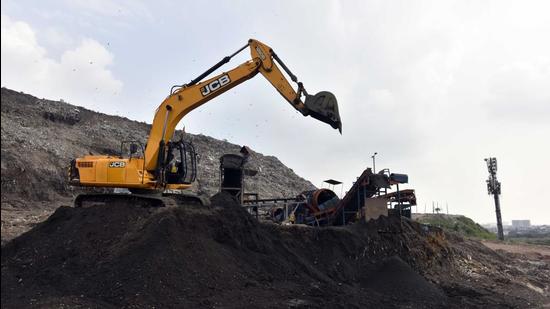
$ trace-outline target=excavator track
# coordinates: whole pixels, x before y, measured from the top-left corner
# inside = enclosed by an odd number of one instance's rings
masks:
[[[101,206],[114,203],[119,204],[129,204],[133,205],[137,207],[162,207],[166,206],[161,196],[162,195],[148,195],[126,194],[118,194],[114,193],[110,194],[99,193],[97,194],[81,194],[77,196],[74,202],[74,206],[78,208],[82,207],[84,208],[88,207]]]
[[[103,193],[81,194],[77,196],[74,202],[74,206],[78,208],[82,208],[98,206],[103,206],[109,204],[128,204],[137,207],[159,207],[182,206],[188,205],[201,206],[207,206],[211,203],[208,199],[189,192],[182,193],[174,193],[152,194],[145,195],[143,194],[131,194]]]

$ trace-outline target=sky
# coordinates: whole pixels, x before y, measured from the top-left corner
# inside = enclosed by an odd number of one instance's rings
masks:
[[[301,176],[320,186],[326,178],[342,180],[344,193],[365,168],[372,166],[372,154],[376,152],[376,169],[389,168],[392,172],[409,174],[409,184],[401,187],[416,189],[418,212],[431,211],[433,202],[448,213],[463,214],[481,223],[496,222],[494,204],[486,189],[487,168],[483,159],[490,156],[498,158],[498,177],[502,184],[501,204],[503,221],[530,219],[533,224],[550,224],[550,204],[544,196],[550,171],[550,1],[534,1],[214,1],[60,0],[56,1],[1,0],[1,86],[39,96],[150,123],[158,106],[168,94],[171,86],[186,83],[254,38],[270,45],[310,92],[329,91],[337,96],[343,124],[343,134],[309,117],[305,118],[293,109],[260,74],[185,116],[178,128],[248,146],[261,153],[275,156]],[[220,70],[228,70],[249,59],[251,55],[245,51]]]

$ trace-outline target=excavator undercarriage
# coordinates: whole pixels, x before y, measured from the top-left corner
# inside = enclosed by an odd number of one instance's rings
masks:
[[[126,193],[93,193],[81,194],[77,196],[74,202],[74,206],[78,208],[82,207],[84,208],[88,207],[101,206],[111,204],[121,205],[122,204],[131,205],[135,207],[169,207],[183,205],[210,206],[210,201],[207,197],[198,195],[185,189],[184,191],[174,192],[152,193],[148,192],[146,194]]]

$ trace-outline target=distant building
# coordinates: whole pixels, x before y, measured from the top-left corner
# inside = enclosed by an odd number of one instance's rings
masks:
[[[515,229],[529,229],[531,225],[530,222],[530,220],[512,220],[512,228]]]

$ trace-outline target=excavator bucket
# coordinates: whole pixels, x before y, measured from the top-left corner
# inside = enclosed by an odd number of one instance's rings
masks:
[[[338,105],[336,97],[331,93],[326,91],[322,91],[314,95],[307,95],[304,104],[306,107],[308,115],[330,125],[335,129],[338,129],[341,134],[342,132],[342,124],[341,119],[339,113]]]

